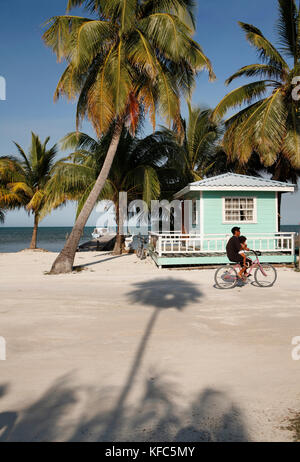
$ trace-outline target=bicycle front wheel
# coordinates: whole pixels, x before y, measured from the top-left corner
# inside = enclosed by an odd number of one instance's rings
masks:
[[[270,264],[266,263],[264,264],[260,264],[257,268],[254,275],[256,283],[261,287],[272,287],[276,281],[277,277],[277,273],[276,269]]]
[[[221,267],[216,271],[215,276],[215,280],[216,286],[220,289],[231,289],[235,287],[237,285],[238,281],[238,276],[236,271],[232,266],[226,265],[228,266]]]

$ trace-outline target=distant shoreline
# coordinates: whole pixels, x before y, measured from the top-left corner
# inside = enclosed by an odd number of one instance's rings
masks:
[[[26,227],[19,227],[0,226],[0,253],[13,253],[21,251],[29,247],[32,235],[32,227],[24,226]],[[72,226],[40,226],[38,233],[38,247],[46,250],[50,252],[60,252],[64,246],[67,238],[70,234],[72,230]],[[79,244],[82,244],[91,240],[93,231],[95,227],[93,226],[86,226]],[[300,226],[298,225],[282,225],[281,232],[294,232],[299,236]],[[297,236],[296,243],[297,248],[299,245],[299,239]]]

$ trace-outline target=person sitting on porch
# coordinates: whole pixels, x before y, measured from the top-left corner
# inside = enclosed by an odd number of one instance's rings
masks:
[[[247,266],[244,266],[244,258],[240,253],[240,251],[244,249],[242,249],[240,239],[239,241],[240,235],[240,229],[239,227],[235,227],[231,230],[233,235],[228,242],[226,248],[227,257],[231,262],[240,264],[242,267],[241,271],[237,274],[240,279],[243,279],[243,276],[247,269]],[[243,250],[248,250],[247,248]],[[248,276],[247,274],[244,275]]]

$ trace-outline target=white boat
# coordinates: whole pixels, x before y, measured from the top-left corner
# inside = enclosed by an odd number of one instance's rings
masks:
[[[98,239],[102,237],[107,234],[108,234],[108,229],[106,228],[95,228],[92,234],[93,239]]]

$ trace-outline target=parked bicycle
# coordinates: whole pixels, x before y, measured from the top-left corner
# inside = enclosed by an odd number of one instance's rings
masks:
[[[255,268],[254,277],[255,281],[258,286],[263,287],[272,287],[276,281],[277,277],[277,271],[271,264],[267,263],[260,263],[259,256],[261,256],[261,252],[252,250],[251,251],[256,257],[248,269],[248,275],[250,275]],[[215,274],[215,282],[217,287],[221,289],[231,289],[237,286],[238,282],[242,280],[238,275],[241,269],[241,264],[230,264],[220,267]]]
[[[138,241],[136,253],[137,257],[141,260],[145,259],[147,257],[148,247],[148,237],[144,237],[143,235],[139,234],[137,237],[137,243]]]

